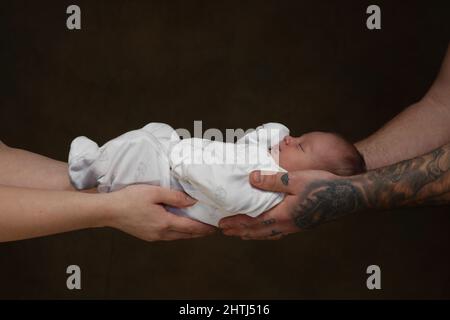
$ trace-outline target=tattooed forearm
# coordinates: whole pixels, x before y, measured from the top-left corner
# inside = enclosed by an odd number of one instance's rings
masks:
[[[302,229],[310,228],[322,223],[335,219],[348,213],[369,208],[394,208],[400,206],[442,204],[450,203],[450,143],[423,156],[408,160],[386,167],[371,171],[365,174],[349,178],[314,182],[307,186],[303,193],[299,195],[299,201],[293,216],[296,225]]]
[[[360,184],[367,189],[368,199],[370,207],[379,208],[392,208],[406,205],[425,204],[428,200],[446,193],[450,191],[450,143],[425,155],[414,159],[407,160],[391,166],[372,171],[367,174],[367,182],[364,181]]]
[[[347,213],[352,212],[363,206],[365,202],[363,191],[353,185],[351,181],[346,180],[317,182],[310,185],[301,197],[304,200],[299,203],[294,214],[295,223],[299,228],[304,229],[310,228],[328,221],[333,220]]]

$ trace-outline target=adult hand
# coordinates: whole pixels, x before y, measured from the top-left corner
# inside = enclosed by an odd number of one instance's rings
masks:
[[[275,207],[255,218],[243,214],[225,218],[220,221],[219,226],[225,235],[238,236],[245,240],[277,240],[285,235],[303,230],[332,219],[347,209],[341,202],[346,200],[339,198],[339,193],[346,192],[349,187],[341,178],[328,172],[311,170],[284,173],[279,173],[271,175],[263,175],[258,171],[251,172],[250,181],[252,185],[263,190],[287,193],[285,199]]]
[[[201,237],[215,232],[216,228],[187,218],[178,216],[165,210],[163,204],[181,208],[193,205],[196,201],[185,194],[185,193],[156,186],[142,185],[131,185],[121,190],[104,195],[109,203],[109,213],[105,225],[111,227],[119,229],[134,236],[147,241],[188,239]]]

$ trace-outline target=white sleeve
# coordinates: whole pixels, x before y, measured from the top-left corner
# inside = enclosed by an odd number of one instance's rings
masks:
[[[258,127],[254,130],[247,134],[237,141],[237,143],[255,143],[266,144],[267,148],[272,147],[280,142],[285,136],[289,135],[290,130],[282,124],[273,122],[274,123],[266,123]]]

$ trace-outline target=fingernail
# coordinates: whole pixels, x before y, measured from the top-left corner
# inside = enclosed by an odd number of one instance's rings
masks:
[[[188,202],[195,203],[197,200],[189,196],[187,196],[185,197]]]
[[[261,181],[261,172],[259,171],[254,171],[253,173],[252,171],[251,177],[253,182],[257,184],[259,184]]]

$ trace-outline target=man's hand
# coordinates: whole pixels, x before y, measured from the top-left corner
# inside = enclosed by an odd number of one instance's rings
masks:
[[[287,193],[286,198],[277,206],[256,218],[240,215],[226,218],[221,220],[219,226],[223,229],[225,234],[239,236],[245,239],[278,239],[284,235],[313,227],[322,223],[330,221],[352,212],[368,209],[390,209],[407,206],[428,205],[444,205],[450,203],[450,143],[427,154],[359,175],[347,177],[340,177],[324,171],[300,171],[274,175],[261,175],[258,171],[251,174],[250,181],[254,186],[264,190],[283,192]]]
[[[196,201],[182,192],[155,186],[143,185],[131,185],[121,190],[103,195],[108,198],[110,210],[104,225],[116,228],[146,241],[188,239],[201,237],[215,232],[216,228],[184,217],[180,217],[165,210],[163,204],[181,208],[193,205]]]
[[[330,173],[323,171],[310,170],[285,173],[279,173],[271,175],[263,175],[258,171],[251,172],[250,181],[253,186],[265,190],[287,193],[285,199],[275,207],[263,214],[255,218],[244,215],[238,215],[222,219],[219,225],[225,235],[239,236],[243,239],[266,240],[276,240],[285,235],[303,230],[336,217],[339,210],[329,210],[332,206],[343,205],[337,202],[345,200],[336,197],[342,196],[341,192],[352,191],[345,183],[339,182],[340,178]]]

